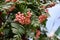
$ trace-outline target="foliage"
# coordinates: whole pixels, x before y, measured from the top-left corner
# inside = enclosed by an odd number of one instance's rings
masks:
[[[46,18],[42,16],[42,18],[44,19],[43,22],[41,23],[41,19],[38,17],[42,15],[46,15],[47,17],[46,13],[43,8],[41,8],[41,7],[43,3],[40,3],[40,0],[17,0],[17,1],[16,0],[15,1],[14,0],[13,1],[11,0],[11,1],[7,0],[4,1],[4,0],[0,0],[0,19],[1,21],[0,22],[1,22],[1,26],[0,26],[0,35],[1,37],[0,38],[1,40],[22,40],[25,35],[25,38],[27,40],[26,38],[29,38],[29,37],[35,38],[36,36],[35,35],[36,35],[36,31],[39,28],[40,29],[40,24],[45,26],[46,25]],[[18,12],[21,12],[21,14],[23,14],[25,18],[27,16],[27,12],[30,11],[30,13],[32,13],[31,18],[27,18],[30,19],[31,22],[30,22],[30,24],[28,24],[27,25],[25,24],[24,25],[16,21],[15,22],[16,14],[18,14]],[[43,34],[44,37],[46,37],[46,36],[44,36],[45,34]],[[28,16],[31,14],[28,14]],[[46,5],[48,5],[47,3]],[[33,33],[33,35],[31,33]],[[39,31],[41,32],[40,30]],[[44,5],[45,5],[45,4]],[[23,18],[23,17],[22,17]],[[19,19],[20,19],[20,18]],[[25,20],[25,19],[24,19]],[[22,20],[21,20],[22,21]],[[28,20],[27,20],[28,21]],[[40,21],[39,21],[40,20]],[[40,39],[39,39],[40,40]],[[42,39],[41,40],[42,40]]]

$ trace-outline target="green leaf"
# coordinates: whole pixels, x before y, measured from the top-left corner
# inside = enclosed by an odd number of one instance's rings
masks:
[[[16,9],[21,12],[25,13],[27,10],[27,8],[26,3],[22,3],[20,4],[16,4]]]
[[[13,28],[12,29],[13,33],[18,34],[23,34],[24,32],[24,27],[23,26],[18,24],[19,23],[11,23],[11,25]]]
[[[9,36],[10,29],[4,29],[4,32],[3,30],[5,37],[7,37]]]
[[[18,34],[18,30],[14,28],[12,28],[12,32],[16,34]]]
[[[40,24],[38,20],[38,17],[35,15],[33,15],[31,19],[32,20],[31,23],[32,27],[33,25],[33,29],[35,26],[35,28],[40,26]]]
[[[14,35],[13,40],[22,40],[21,37],[21,35]]]
[[[18,28],[20,29],[16,29],[18,30],[20,34],[24,33],[25,30],[21,28]]]
[[[19,28],[21,26],[17,23],[11,23],[11,26],[15,28]]]

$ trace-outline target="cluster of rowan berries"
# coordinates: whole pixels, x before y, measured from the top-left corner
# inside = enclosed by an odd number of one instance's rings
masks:
[[[41,33],[40,30],[36,30],[36,39],[38,39],[39,38]]]
[[[5,0],[5,2],[16,2],[18,0]]]
[[[41,23],[46,20],[47,16],[43,14],[39,16],[39,19],[40,23]]]
[[[15,16],[15,21],[17,21],[23,25],[26,24],[26,25],[31,23],[31,18],[30,20],[31,16],[31,12],[29,11],[28,10],[26,17],[24,14],[20,12],[18,12]]]

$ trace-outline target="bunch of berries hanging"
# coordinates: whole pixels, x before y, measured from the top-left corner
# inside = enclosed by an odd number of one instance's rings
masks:
[[[43,22],[46,20],[47,16],[43,14],[39,16],[39,20],[41,24]]]
[[[17,21],[23,25],[26,24],[26,25],[31,23],[31,18],[30,20],[31,16],[31,12],[29,11],[28,10],[26,17],[24,14],[20,12],[18,12],[15,16],[15,21]]]
[[[36,38],[37,40],[40,36],[41,32],[38,28],[36,31]]]

